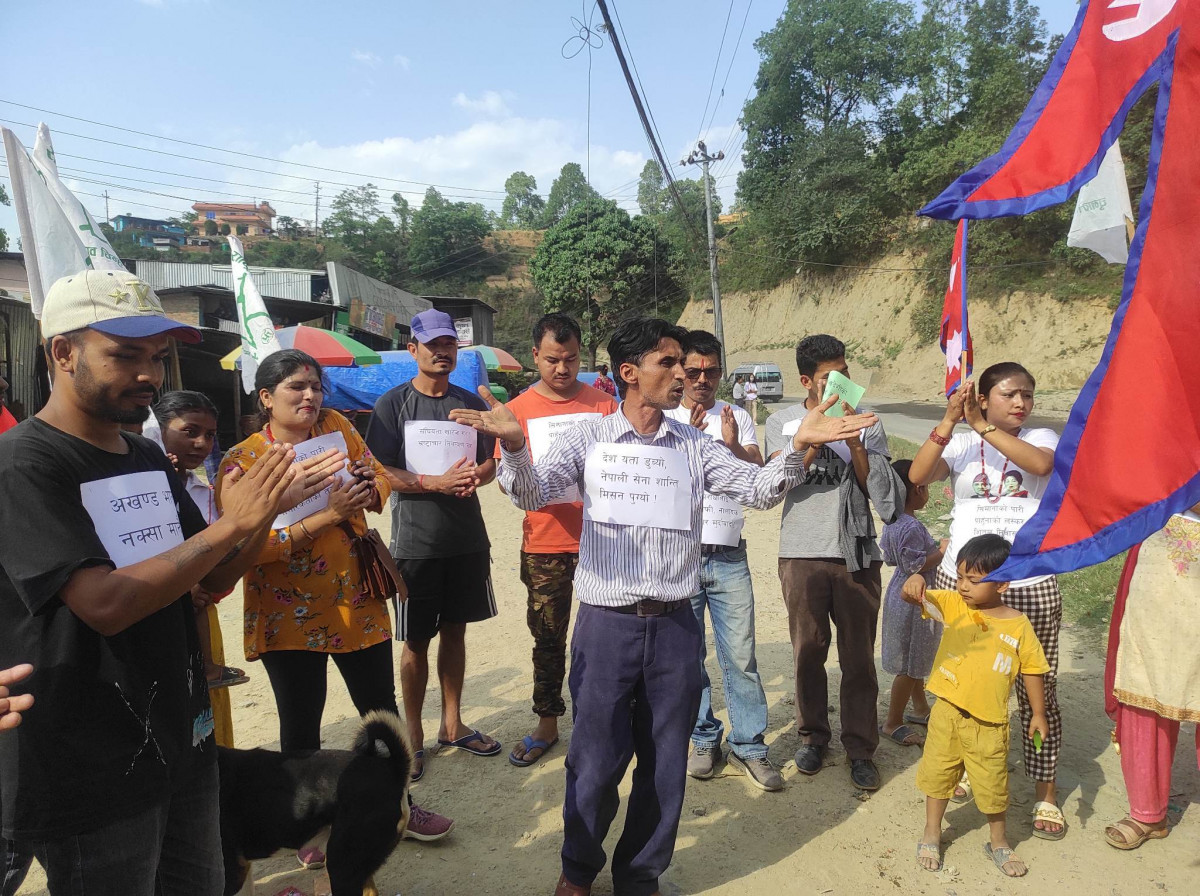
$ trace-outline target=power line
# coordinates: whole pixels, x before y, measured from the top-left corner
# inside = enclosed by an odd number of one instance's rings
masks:
[[[317,171],[340,174],[371,179],[386,180],[429,187],[492,193],[504,195],[506,191],[487,188],[464,187],[424,182],[415,180],[371,175],[358,172],[289,161],[237,150],[228,149],[192,141],[174,138],[93,120],[0,98],[0,103],[98,126],[167,142],[235,155],[273,163],[304,168]]]
[[[626,51],[636,79],[640,93],[645,99],[646,109],[649,114],[650,120],[659,145],[666,145],[664,141],[658,127],[648,100],[648,94],[641,81],[638,69],[618,11],[614,2],[613,9],[618,27],[621,33],[621,39],[624,43]]]
[[[711,100],[725,40],[735,1],[731,0],[724,25],[718,50],[714,65],[704,109],[702,113],[698,130],[697,140],[704,138],[704,124]]]
[[[749,0],[732,54],[729,63],[723,83],[707,125],[702,126],[703,136],[707,136],[707,131],[711,126],[724,95],[725,91],[741,41],[752,5],[753,0]],[[732,12],[732,0],[730,11]],[[716,71],[714,65],[714,77]],[[710,84],[710,96],[712,88]],[[718,52],[718,63],[720,56]],[[726,25],[728,27],[728,18]]]

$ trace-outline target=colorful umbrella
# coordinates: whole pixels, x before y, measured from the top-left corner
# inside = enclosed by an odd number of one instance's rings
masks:
[[[379,364],[383,362],[378,352],[347,336],[336,332],[308,326],[298,325],[277,330],[276,335],[283,349],[295,348],[307,353],[324,366],[339,367],[365,366]],[[222,369],[234,370],[242,350],[239,346],[220,360]]]
[[[479,345],[473,345],[466,349],[478,352],[484,362],[486,369],[490,370],[511,371],[519,371],[523,370],[523,365],[509,353],[501,349]]]

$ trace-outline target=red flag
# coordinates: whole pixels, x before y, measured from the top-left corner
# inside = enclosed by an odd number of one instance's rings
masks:
[[[1100,362],[1073,408],[1055,456],[1054,470],[1038,511],[1017,534],[1009,561],[993,576],[1006,580],[1067,571],[1105,560],[1160,530],[1171,515],[1200,502],[1200,350],[1200,318],[1195,291],[1200,279],[1200,221],[1195,200],[1200,191],[1200,6],[1200,0],[1101,0],[1083,6],[1071,31],[1021,119],[1000,152],[961,177],[923,211],[935,217],[990,217],[1023,213],[1064,201],[1094,175],[1106,150],[1119,135],[1130,106],[1155,83],[1159,83],[1147,179],[1125,275],[1122,297]]]
[[[943,307],[940,336],[940,345],[946,360],[945,394],[948,398],[972,372],[973,348],[968,324],[966,274],[967,219],[960,219],[957,228],[951,260],[950,276]]]

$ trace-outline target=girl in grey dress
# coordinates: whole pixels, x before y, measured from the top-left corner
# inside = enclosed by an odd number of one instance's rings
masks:
[[[894,522],[884,527],[879,544],[886,563],[896,567],[884,598],[882,663],[885,671],[894,675],[888,714],[880,730],[881,734],[904,746],[921,744],[924,737],[907,723],[927,725],[930,708],[924,690],[925,680],[930,673],[942,632],[942,624],[923,618],[921,608],[906,603],[901,597],[902,585],[909,575],[923,573],[932,588],[932,574],[942,559],[942,550],[923,525],[913,514],[925,506],[928,500],[928,486],[914,486],[909,477],[910,460],[899,460],[892,465],[906,486],[905,510]],[[911,704],[912,712],[905,712]]]

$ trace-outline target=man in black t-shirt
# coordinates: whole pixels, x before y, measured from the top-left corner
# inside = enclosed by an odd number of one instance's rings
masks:
[[[385,469],[393,490],[392,550],[407,584],[409,599],[398,607],[397,639],[402,640],[401,677],[405,714],[416,753],[415,779],[424,774],[422,707],[428,679],[428,645],[435,635],[440,635],[437,664],[442,694],[442,714],[437,743],[484,756],[496,755],[502,748],[496,740],[466,726],[462,719],[460,702],[465,670],[465,624],[492,618],[497,612],[490,576],[490,545],[475,489],[495,478],[494,440],[448,420],[450,410],[460,408],[486,409],[482,399],[448,381],[457,361],[457,337],[452,318],[443,312],[430,309],[413,317],[408,348],[419,366],[416,377],[384,394],[376,404],[366,439],[369,448]]]
[[[50,894],[218,896],[223,890],[213,725],[189,589],[198,582],[213,592],[231,588],[256,556],[289,486],[300,477],[289,448],[281,445],[224,490],[224,516],[208,528],[161,449],[120,426],[143,421],[162,380],[171,337],[197,342],[200,333],[167,318],[150,287],[124,271],[88,271],[57,281],[46,296],[41,325],[54,387],[45,409],[0,437],[0,669],[28,661],[35,669],[12,690],[36,696],[37,710],[0,739],[0,837],[15,842],[15,853],[33,853],[46,870]],[[303,493],[327,482],[323,469]]]

